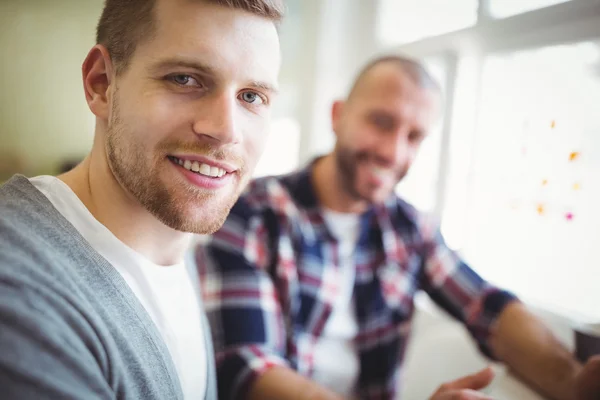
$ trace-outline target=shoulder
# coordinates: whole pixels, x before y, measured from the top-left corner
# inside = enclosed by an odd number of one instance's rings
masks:
[[[69,224],[43,195],[25,177],[15,177],[0,188],[0,251],[0,300],[5,304],[9,302],[20,302],[23,306],[28,305],[36,309],[40,309],[51,304],[57,307],[61,305],[67,306],[78,292],[74,288],[70,258],[77,243]]]
[[[439,229],[439,219],[429,212],[420,211],[413,205],[396,195],[394,195],[386,204],[390,212],[395,227],[401,231],[409,231],[416,234],[424,239],[430,239],[436,236]]]
[[[237,219],[241,218],[246,220],[258,214],[262,214],[274,212],[280,214],[289,212],[291,208],[296,208],[296,204],[295,193],[297,185],[295,181],[295,174],[290,174],[286,175],[261,177],[251,181],[231,210],[230,216]]]
[[[268,254],[267,248],[269,243],[281,234],[285,221],[294,220],[298,212],[298,207],[293,195],[293,184],[290,180],[294,174],[280,176],[272,176],[256,179],[251,182],[235,204],[221,228],[210,237],[209,246],[213,252],[222,249],[232,253],[240,253],[251,259],[255,258],[251,254]]]
[[[78,291],[74,283],[71,266],[67,259],[68,249],[63,248],[55,241],[49,237],[52,233],[42,234],[29,229],[18,223],[10,224],[0,221],[0,232],[3,238],[0,242],[0,302],[2,306],[10,305],[10,309],[24,308],[28,307],[35,310],[45,310],[44,314],[49,313],[51,308],[57,312],[61,312],[70,308],[77,303],[76,299]],[[66,236],[63,240],[69,240]]]
[[[81,300],[81,292],[68,272],[69,268],[63,261],[59,250],[55,253],[39,251],[32,247],[22,245],[9,239],[0,243],[0,332],[0,353],[8,351],[14,346],[28,348],[33,352],[50,350],[71,352],[63,346],[76,347],[81,354],[86,351],[87,345],[95,340],[95,335],[89,326],[91,320],[88,309]]]
[[[34,242],[41,237],[50,236],[59,230],[72,228],[68,222],[54,207],[47,197],[34,186],[27,178],[17,175],[0,187],[0,233],[3,237],[10,238],[20,236],[24,242]]]

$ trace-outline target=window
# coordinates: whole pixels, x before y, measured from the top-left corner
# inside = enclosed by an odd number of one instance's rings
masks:
[[[424,38],[439,35],[473,26],[477,20],[478,0],[421,0],[417,1],[395,0],[381,0],[378,13],[377,34],[382,42],[399,44],[413,42]]]
[[[462,250],[467,259],[489,279],[513,290],[530,300],[570,312],[576,312],[596,318],[600,317],[600,295],[596,278],[600,262],[600,182],[600,122],[598,111],[600,103],[600,45],[591,41],[487,56],[484,63],[478,133],[468,206],[466,243]]]
[[[298,167],[299,159],[300,133],[300,128],[299,124],[296,120],[287,118],[281,118],[273,121],[269,138],[266,145],[264,152],[255,170],[254,174],[254,178],[269,175],[280,175],[290,172]]]
[[[499,18],[503,18],[550,6],[566,2],[571,0],[488,0],[489,2],[490,13],[492,17]]]
[[[425,142],[411,173],[397,189],[400,194],[419,209],[441,214],[443,233],[449,245],[460,253],[473,268],[487,279],[512,291],[534,305],[576,320],[600,320],[600,293],[597,282],[600,254],[595,248],[600,244],[600,147],[600,13],[596,0],[488,0],[447,2],[451,7],[434,1],[380,0],[378,36],[381,46],[380,52],[393,51],[429,61],[430,68],[437,61],[451,92],[444,125]],[[478,3],[482,8],[481,14],[495,18],[477,18]],[[504,18],[523,13],[529,14],[521,18]],[[564,18],[557,22],[558,10]]]

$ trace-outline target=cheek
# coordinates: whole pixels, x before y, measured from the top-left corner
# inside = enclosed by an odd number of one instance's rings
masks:
[[[130,126],[131,134],[135,136],[140,145],[149,145],[165,140],[175,132],[181,131],[183,127],[187,126],[189,131],[192,124],[188,122],[193,119],[193,111],[189,105],[176,103],[163,96],[143,97],[136,101],[130,102],[134,106],[129,108],[127,116],[123,115],[123,119],[127,118],[127,124]]]
[[[377,145],[381,143],[378,132],[370,126],[362,124],[364,125],[359,125],[356,129],[352,130],[348,138],[347,143],[350,146],[358,150],[366,150],[375,149]]]

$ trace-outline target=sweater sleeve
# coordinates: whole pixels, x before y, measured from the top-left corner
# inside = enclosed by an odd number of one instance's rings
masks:
[[[86,335],[82,334],[86,328],[75,322],[77,317],[75,308],[71,308],[49,291],[45,292],[39,288],[32,288],[4,276],[0,281],[0,387],[1,397],[8,400],[81,399],[109,399],[116,398],[103,373],[102,368],[85,340]]]

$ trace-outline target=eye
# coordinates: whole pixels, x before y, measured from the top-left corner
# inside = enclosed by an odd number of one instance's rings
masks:
[[[265,101],[258,93],[254,92],[243,92],[241,95],[241,100],[247,103],[255,105],[259,105],[265,103]]]
[[[414,143],[420,143],[423,141],[424,137],[424,136],[421,132],[415,131],[414,131],[409,134],[409,140]]]
[[[168,77],[169,80],[178,85],[187,87],[200,86],[196,79],[188,75],[182,74],[175,74],[177,75],[172,75]]]
[[[375,114],[370,116],[371,123],[376,126],[379,130],[384,131],[388,131],[392,130],[394,126],[394,119],[386,115],[380,114]]]

